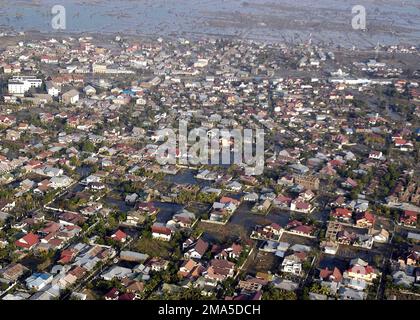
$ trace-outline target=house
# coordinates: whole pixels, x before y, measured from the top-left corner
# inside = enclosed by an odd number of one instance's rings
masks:
[[[403,265],[411,266],[415,266],[420,265],[420,248],[417,246],[415,246],[415,247],[409,250],[403,257],[404,258],[399,258],[399,261],[400,265],[405,266]]]
[[[345,198],[342,196],[338,196],[336,200],[331,202],[330,205],[330,206],[334,208],[337,207],[343,207],[345,203]]]
[[[61,87],[57,85],[50,81],[47,81],[46,84],[46,88],[49,95],[53,97],[58,97],[61,92]]]
[[[126,286],[127,293],[135,294],[136,298],[139,299],[144,291],[145,288],[144,283],[139,281],[133,280],[134,281],[129,281]]]
[[[408,226],[415,227],[417,224],[417,217],[418,213],[414,211],[406,210],[405,210],[402,215],[400,219],[400,221],[403,225]]]
[[[79,93],[77,90],[73,89],[67,92],[62,95],[61,99],[64,104],[76,104],[79,100]]]
[[[299,199],[296,199],[291,202],[290,209],[292,211],[300,212],[304,213],[308,213],[312,211],[312,205],[309,203]]]
[[[30,250],[33,248],[40,242],[39,237],[39,236],[32,233],[29,233],[23,237],[15,242],[15,245],[20,248]]]
[[[341,287],[338,291],[338,295],[341,300],[364,300],[366,296],[366,293],[362,292],[349,288],[345,287]]]
[[[368,210],[369,206],[369,201],[367,200],[362,199],[358,199],[356,200],[352,200],[348,205],[348,207],[354,211],[359,212],[364,212]]]
[[[232,182],[226,186],[227,189],[231,191],[238,192],[242,190],[242,185],[238,182],[236,181],[234,181]]]
[[[152,271],[160,272],[168,269],[170,262],[171,261],[165,260],[159,257],[154,257],[156,258],[152,258],[148,263]]]
[[[395,147],[399,147],[402,151],[407,151],[412,149],[413,148],[413,144],[411,142],[404,139],[397,139],[393,142],[395,143]]]
[[[240,205],[240,201],[236,199],[229,197],[225,196],[223,197],[218,201],[221,203],[226,205],[224,206],[231,204],[235,206],[235,208]]]
[[[293,227],[290,229],[289,230],[290,233],[293,233],[299,235],[308,237],[312,237],[312,234],[314,230],[314,228],[313,226],[303,225],[297,225],[299,226]]]
[[[173,216],[173,218],[169,223],[169,220],[167,224],[168,226],[170,222],[173,222],[177,227],[182,228],[189,229],[192,227],[193,223],[195,220],[195,215],[191,213],[189,214],[191,215],[184,214],[180,213],[182,214],[177,214]]]
[[[131,211],[127,213],[127,218],[125,222],[125,223],[129,225],[136,226],[141,224],[146,220],[146,216],[142,213],[138,211]]]
[[[238,288],[242,290],[250,292],[259,291],[266,285],[268,284],[268,281],[261,279],[260,279],[253,277],[249,276],[244,280],[240,280],[238,284]]]
[[[125,202],[128,204],[133,204],[137,201],[138,197],[139,196],[135,193],[128,195],[125,197]]]
[[[206,269],[202,266],[202,264],[191,259],[189,259],[183,263],[178,272],[178,275],[183,278],[197,279],[197,278],[201,276]]]
[[[283,228],[277,224],[273,223],[271,224],[263,227],[259,226],[257,226],[251,235],[251,238],[257,239],[272,240],[278,241],[283,233]]]
[[[118,230],[113,234],[112,234],[110,238],[115,241],[125,243],[127,239],[127,234],[120,230]]]
[[[17,280],[27,272],[30,270],[18,262],[17,264],[11,264],[7,266],[2,269],[0,269],[0,277],[6,280],[7,281],[14,282]]]
[[[320,279],[324,281],[329,281],[339,283],[343,280],[343,276],[341,271],[336,267],[335,266],[333,270],[331,270],[327,268],[320,270]]]
[[[151,202],[142,202],[137,205],[137,210],[150,216],[156,215],[159,211],[159,209]]]
[[[235,266],[235,264],[229,261],[225,260],[224,260],[215,259],[211,260],[210,265],[206,271],[205,276],[206,279],[213,280],[217,282],[223,281],[234,276]]]
[[[371,282],[377,278],[378,274],[376,270],[366,262],[359,258],[358,258],[351,260],[350,265],[351,266],[346,272],[346,276],[351,279],[358,279],[363,280],[367,282]]]
[[[9,212],[15,208],[16,204],[16,202],[14,201],[8,201],[4,199],[0,199],[0,212]]]
[[[74,249],[73,248],[69,248],[62,251],[61,250],[60,258],[58,261],[59,264],[69,264],[76,256],[78,252]]]
[[[331,214],[333,218],[337,219],[338,220],[349,221],[352,217],[352,211],[346,208],[336,208]]]
[[[115,265],[101,275],[101,278],[107,281],[110,281],[114,279],[114,278],[121,279],[128,277],[132,275],[132,269],[127,268]]]
[[[408,232],[407,239],[416,243],[420,242],[420,234],[412,232]]]
[[[135,262],[141,262],[145,261],[150,257],[146,254],[130,251],[121,251],[120,254],[120,259],[124,261]]]
[[[104,296],[105,300],[118,300],[119,296],[119,292],[117,288],[113,288]]]
[[[311,201],[315,196],[314,192],[313,192],[310,190],[304,190],[306,191],[302,193],[298,196],[302,199],[306,201]]]
[[[355,218],[356,224],[357,226],[363,228],[368,228],[372,227],[375,221],[375,215],[374,215],[368,211],[364,211],[366,212],[358,213],[356,216],[356,220]]]
[[[89,85],[85,87],[84,88],[83,90],[84,92],[87,96],[95,95],[96,94],[96,90],[93,86]]]
[[[39,88],[42,84],[42,80],[31,76],[14,76],[13,78],[9,79],[8,84],[8,90],[10,94],[22,96],[28,91],[32,88]]]
[[[307,256],[305,252],[295,252],[285,257],[282,262],[281,266],[281,270],[282,272],[294,274],[294,275],[299,276],[302,274],[302,265],[304,261],[305,261]]]
[[[388,243],[390,234],[389,233],[387,230],[382,228],[379,232],[377,231],[375,232],[374,230],[373,235],[373,240],[374,242],[383,243]]]
[[[258,201],[259,197],[257,193],[248,193],[243,197],[244,201],[253,202],[254,202]]]
[[[337,242],[340,244],[349,245],[351,245],[357,240],[358,236],[356,233],[347,231],[348,230],[340,230],[336,235]]]
[[[224,249],[219,253],[215,256],[215,259],[227,259],[227,258],[236,260],[239,259],[240,256],[243,250],[243,247],[239,244],[234,243],[229,247]]]
[[[136,295],[134,293],[130,293],[129,292],[121,294],[118,298],[119,301],[132,301],[136,299]]]
[[[279,194],[273,201],[273,204],[278,207],[285,209],[289,209],[290,207],[291,201],[292,203],[292,198]]]
[[[170,241],[172,237],[173,233],[173,231],[169,228],[161,224],[157,223],[156,223],[154,224],[153,224],[151,229],[153,238],[156,239],[164,241]]]
[[[73,183],[73,179],[70,178],[70,177],[63,175],[62,176],[54,177],[51,178],[49,182],[49,186],[54,189],[65,188],[69,186]]]
[[[201,239],[198,239],[194,246],[185,253],[184,256],[185,259],[201,259],[204,255],[208,249],[209,245],[207,242]]]
[[[294,175],[294,183],[303,187],[306,189],[313,190],[318,190],[320,185],[320,181],[318,177],[310,175]]]
[[[40,291],[50,283],[52,282],[53,278],[54,277],[50,274],[46,273],[35,273],[28,277],[25,281],[26,285],[28,289],[33,290]]]
[[[413,276],[408,275],[407,273],[401,270],[397,271],[396,271],[392,274],[393,282],[394,284],[398,286],[402,286],[406,288],[411,288],[414,284],[416,280],[417,279]]]

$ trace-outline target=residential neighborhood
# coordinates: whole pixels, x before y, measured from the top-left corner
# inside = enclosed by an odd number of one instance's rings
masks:
[[[46,34],[33,37],[21,35],[3,36],[0,53],[0,300],[389,300],[420,299],[420,196],[419,161],[420,129],[419,46],[383,46],[371,51],[327,48],[310,42],[292,46],[239,39],[211,38],[199,39],[85,35],[75,36]],[[161,163],[159,149],[168,137],[162,134],[162,129],[175,128],[175,135],[180,135],[180,120],[188,123],[188,130],[198,128],[210,136],[222,129],[264,130],[264,171],[253,175],[246,164],[235,160],[228,164],[192,163],[180,143],[172,147],[175,163]],[[238,151],[235,138],[216,137],[216,151],[227,150],[228,156]]]

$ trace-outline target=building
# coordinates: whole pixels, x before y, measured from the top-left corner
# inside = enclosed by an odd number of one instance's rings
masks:
[[[23,237],[15,242],[15,245],[20,248],[29,250],[39,243],[39,237],[36,235],[32,233],[29,233]]]
[[[62,102],[65,104],[76,104],[79,100],[79,93],[77,90],[73,89],[67,92],[62,95]]]
[[[319,178],[311,175],[294,175],[294,183],[299,185],[305,188],[305,189],[314,190],[318,190],[320,181]]]
[[[378,275],[374,268],[371,266],[366,262],[361,259],[353,259],[350,264],[352,266],[347,270],[346,275],[349,278],[359,280],[363,280],[367,282],[371,282],[375,279],[376,279]]]
[[[209,246],[209,244],[205,241],[199,238],[195,245],[184,254],[185,259],[201,259],[206,252]]]
[[[235,266],[235,264],[226,260],[215,259],[211,260],[210,265],[206,272],[205,278],[211,280],[213,280],[217,282],[226,280],[227,278],[232,277],[234,276]]]
[[[47,93],[53,97],[57,97],[61,93],[61,89],[60,86],[53,84],[53,82],[49,81],[46,83]]]
[[[40,291],[50,283],[52,282],[53,278],[53,276],[47,273],[35,273],[28,277],[25,281],[28,288],[28,289],[33,290]]]
[[[282,272],[294,274],[294,275],[299,276],[302,274],[302,265],[303,263],[306,259],[306,253],[302,252],[298,252],[287,256],[283,259],[283,261],[281,265],[281,270]]]
[[[155,223],[152,227],[151,229],[153,238],[156,239],[164,241],[170,241],[172,237],[173,233],[173,231],[169,228],[161,224],[157,223]]]
[[[107,66],[103,64],[99,64],[95,63],[92,65],[92,69],[93,73],[101,73],[99,74],[107,73]]]
[[[22,96],[32,88],[37,88],[41,87],[42,83],[42,80],[31,76],[14,76],[13,78],[9,80],[8,85],[8,90],[10,94],[22,95]]]

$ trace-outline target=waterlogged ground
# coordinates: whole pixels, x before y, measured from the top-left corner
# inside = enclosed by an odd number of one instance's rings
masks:
[[[307,41],[311,37],[313,42],[321,42],[335,45],[364,47],[374,45],[378,42],[382,44],[410,43],[416,45],[420,43],[420,0],[360,0],[353,2],[346,0],[174,0],[24,0],[17,1],[0,0],[0,28],[18,31],[35,30],[45,32],[54,32],[51,27],[51,7],[58,4],[65,6],[67,13],[67,32],[122,33],[169,36],[229,36],[268,41],[297,42]],[[351,26],[352,15],[351,8],[357,4],[365,6],[367,11],[367,32],[353,30]]]

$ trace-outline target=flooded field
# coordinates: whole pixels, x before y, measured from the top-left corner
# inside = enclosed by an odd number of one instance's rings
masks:
[[[119,1],[103,0],[26,0],[15,1],[12,7],[9,1],[1,0],[0,5],[0,28],[18,31],[31,30],[54,33],[51,27],[51,8],[55,5],[63,5],[66,9],[66,32],[118,33],[146,35],[202,37],[207,36],[222,36],[280,42],[302,42],[310,40],[326,44],[363,47],[375,45],[378,41],[382,44],[393,44],[403,42],[418,45],[420,37],[420,3],[416,0],[360,0],[356,4],[365,6],[367,13],[367,32],[353,30],[351,26],[353,15],[351,10],[354,4],[344,0],[303,0],[299,1],[289,0],[179,0],[175,1],[159,0],[123,0]]]

